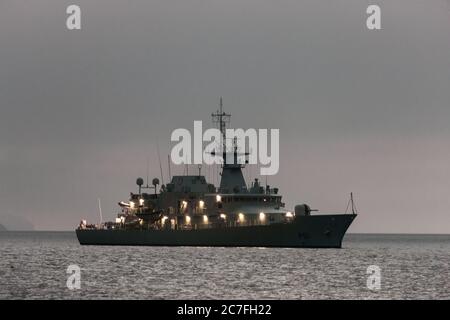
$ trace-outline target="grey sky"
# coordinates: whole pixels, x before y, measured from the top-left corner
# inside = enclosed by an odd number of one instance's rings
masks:
[[[30,221],[38,229],[73,229],[82,217],[97,221],[97,197],[101,197],[104,215],[113,219],[117,201],[126,199],[129,191],[135,191],[135,178],[145,176],[147,156],[152,163],[149,176],[160,176],[155,147],[158,140],[165,170],[170,134],[174,128],[192,128],[194,119],[210,123],[209,115],[217,109],[218,96],[223,96],[226,110],[233,114],[232,127],[280,128],[281,168],[278,175],[269,178],[269,185],[278,185],[288,206],[305,202],[323,212],[340,212],[345,210],[349,192],[354,191],[360,215],[351,228],[350,232],[399,232],[450,233],[450,2],[441,0],[361,1],[238,0],[82,1],[34,1],[2,0],[0,4],[0,224],[14,216]],[[382,30],[370,31],[365,28],[366,9],[369,4],[379,4],[382,11]],[[76,3],[82,9],[82,31],[66,30],[66,6]]]

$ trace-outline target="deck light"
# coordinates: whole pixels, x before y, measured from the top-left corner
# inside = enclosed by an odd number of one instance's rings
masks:
[[[259,218],[261,222],[265,221],[265,213],[261,212],[260,211]]]

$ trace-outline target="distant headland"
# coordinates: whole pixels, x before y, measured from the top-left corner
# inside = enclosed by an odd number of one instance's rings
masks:
[[[35,229],[33,224],[25,217],[18,215],[4,214],[0,214],[0,231],[32,231]]]

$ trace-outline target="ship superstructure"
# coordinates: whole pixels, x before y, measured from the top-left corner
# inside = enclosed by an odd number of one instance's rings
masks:
[[[120,212],[115,220],[97,225],[88,225],[83,219],[76,231],[80,244],[113,245],[159,245],[220,246],[263,246],[286,247],[341,247],[343,236],[356,215],[355,211],[350,214],[311,214],[311,208],[305,204],[296,205],[293,210],[287,210],[278,189],[267,185],[263,186],[256,177],[248,187],[241,170],[246,164],[239,160],[246,157],[248,153],[239,151],[235,139],[227,151],[225,140],[225,129],[231,115],[224,112],[221,98],[218,112],[212,114],[213,120],[218,126],[223,136],[223,145],[218,154],[211,154],[222,158],[222,173],[219,187],[207,182],[200,169],[197,175],[174,175],[169,183],[159,186],[160,182],[158,178],[152,179],[152,186],[145,185],[142,178],[137,178],[138,193],[131,193],[129,200],[119,202]]]

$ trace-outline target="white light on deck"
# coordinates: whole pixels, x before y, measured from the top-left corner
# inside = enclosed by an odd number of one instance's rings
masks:
[[[122,222],[121,218],[115,218],[115,223],[120,224]]]
[[[165,222],[168,218],[167,216],[163,216],[162,220],[161,221],[164,226]]]
[[[224,213],[220,214],[220,218],[225,219],[226,219],[226,214],[222,214]]]
[[[259,217],[260,221],[263,221],[261,222],[265,221],[265,214],[262,212],[260,212]]]
[[[142,199],[139,199],[140,206],[142,206],[144,203],[144,199],[140,198]]]
[[[221,202],[222,200],[221,195],[216,195],[216,200],[217,202]]]
[[[208,216],[207,215],[203,215],[203,221],[204,223],[208,223]]]
[[[132,201],[129,202],[130,208],[134,209],[133,208],[135,207],[135,203]]]
[[[191,217],[187,215],[185,218],[186,224],[190,224],[191,222]]]
[[[188,204],[187,201],[182,201],[182,210],[185,210],[186,209]]]
[[[205,201],[201,200],[199,202],[199,208],[202,209],[204,208],[204,202]]]
[[[289,212],[286,212],[285,216],[288,218],[292,218],[293,216],[292,212],[288,211]]]
[[[244,220],[245,218],[243,213],[240,213],[239,212],[238,217],[239,222],[244,222]]]

